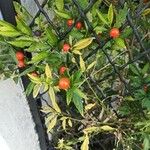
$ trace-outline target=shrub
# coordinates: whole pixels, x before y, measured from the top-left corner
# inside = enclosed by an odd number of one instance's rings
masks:
[[[144,148],[146,150],[150,149],[150,91],[149,86],[150,78],[149,74],[150,70],[149,63],[149,29],[150,25],[149,14],[149,3],[129,1],[125,3],[117,1],[113,1],[91,0],[55,0],[49,1],[45,4],[44,8],[35,0],[41,13],[34,19],[22,6],[15,2],[15,6],[17,14],[16,19],[17,23],[16,27],[4,21],[0,21],[1,47],[7,50],[1,52],[3,58],[3,53],[8,53],[2,60],[1,69],[4,75],[8,77],[11,73],[14,79],[21,76],[27,75],[31,81],[26,90],[27,97],[32,92],[35,99],[42,98],[43,93],[48,92],[50,97],[51,102],[41,108],[42,113],[46,114],[45,123],[47,127],[47,131],[52,133],[53,137],[52,141],[55,149],[66,150],[79,149],[84,150],[93,149],[134,149],[136,150]],[[24,51],[23,55],[23,60],[17,60],[16,55],[19,51]],[[22,72],[18,75],[17,65],[21,68]],[[11,54],[13,60],[9,65],[8,61]],[[32,54],[32,58],[27,57],[28,52]],[[29,19],[33,19],[32,23],[28,25]],[[50,14],[54,14],[53,16],[49,17]]]

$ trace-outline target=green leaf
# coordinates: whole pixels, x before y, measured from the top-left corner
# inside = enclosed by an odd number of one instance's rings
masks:
[[[107,29],[105,27],[101,26],[97,26],[93,29],[95,30],[97,34],[101,33],[105,31],[107,31]]]
[[[33,42],[30,46],[29,48],[25,49],[26,51],[31,52],[38,51],[42,51],[47,50],[51,48],[49,44],[45,42],[41,43],[43,42]]]
[[[49,53],[45,51],[38,53],[37,55],[33,56],[31,61],[29,62],[28,63],[28,64],[37,63],[43,60],[48,57]]]
[[[53,33],[53,30],[49,27],[45,29],[47,30],[45,32],[48,39],[48,43],[52,46],[55,46],[56,45],[58,40],[57,36]]]
[[[81,97],[76,93],[73,93],[73,100],[74,104],[81,115],[83,116],[83,105]]]
[[[18,17],[22,20],[25,20],[23,21],[28,22],[32,19],[34,18],[31,16],[31,15],[24,6],[19,3],[15,1],[13,1],[13,2],[15,9],[16,12]]]
[[[137,67],[133,65],[130,65],[130,69],[134,74],[139,76],[140,74],[140,73]]]
[[[81,75],[82,77],[82,73],[79,69],[79,71],[75,72],[73,76],[73,82],[75,82],[75,83],[80,81]]]
[[[78,0],[79,5],[83,8],[83,9],[87,7],[88,4],[88,0]]]
[[[108,13],[108,17],[107,15],[110,25],[111,25],[113,21],[114,16],[113,9],[112,3],[109,7]]]
[[[33,72],[34,71],[36,67],[34,66],[32,66],[28,68],[19,74],[19,77],[26,75],[29,73]]]
[[[71,89],[67,90],[66,96],[67,104],[68,106],[72,100],[73,96],[73,91],[74,90]]]
[[[64,0],[55,0],[55,4],[58,10],[61,11],[64,9]]]
[[[89,99],[87,97],[80,89],[76,88],[75,91],[80,97],[86,100]]]
[[[57,15],[62,18],[66,19],[70,19],[71,17],[68,13],[61,11],[54,10]]]
[[[104,24],[108,25],[108,21],[106,20],[104,16],[100,11],[96,10],[97,14],[99,18]]]
[[[23,20],[16,18],[17,24],[17,28],[23,33],[28,35],[32,35],[32,32],[30,28]]]
[[[96,11],[98,10],[100,5],[102,1],[103,0],[97,0],[93,6],[92,9],[92,13],[93,17],[95,17],[97,13]]]
[[[7,37],[16,37],[20,35],[21,35],[21,33],[17,31],[1,31],[1,27],[0,29],[0,35]]]
[[[149,111],[150,109],[150,99],[146,98],[142,100],[142,105],[143,107],[148,109]]]
[[[3,20],[0,20],[0,29],[3,31],[16,31],[17,33],[17,28],[13,25]],[[18,30],[18,32],[19,32],[19,31]]]
[[[144,67],[141,72],[142,72],[143,75],[147,73],[150,67],[149,63],[147,63]]]
[[[119,10],[119,12],[116,16],[116,22],[114,26],[118,28],[120,28],[124,22],[126,18],[128,12],[128,8],[127,5],[124,5],[124,8]]]
[[[35,85],[33,82],[30,82],[27,87],[25,92],[28,97],[31,93]]]
[[[149,150],[150,148],[150,135],[149,134],[145,134],[145,137],[143,142],[144,148],[144,150]]]
[[[10,44],[17,47],[22,48],[30,46],[32,42],[27,40],[16,40],[8,42]]]
[[[115,43],[118,47],[119,45],[119,48],[126,48],[126,46],[124,40],[121,38],[117,38],[115,39]]]

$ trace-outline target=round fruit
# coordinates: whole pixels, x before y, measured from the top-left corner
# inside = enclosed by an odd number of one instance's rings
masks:
[[[68,52],[70,49],[70,45],[66,43],[66,44],[63,45],[63,50],[64,52]]]
[[[16,57],[18,61],[23,60],[24,60],[24,53],[21,51],[17,51],[16,53]]]
[[[35,36],[40,37],[42,33],[40,30],[36,30],[34,33]]]
[[[31,75],[35,77],[38,77],[38,73],[36,72],[32,72]]]
[[[110,34],[110,37],[115,38],[119,37],[120,33],[119,29],[117,28],[112,28],[109,34]]]
[[[25,63],[24,60],[20,60],[19,62],[18,60],[18,68],[24,68],[25,67]]]
[[[59,73],[60,75],[64,74],[64,73],[67,69],[67,67],[63,66],[61,68],[60,66]]]
[[[82,23],[81,22],[77,22],[75,26],[79,31],[82,27]]]
[[[146,85],[145,84],[143,88],[146,93],[148,90],[148,86]]]
[[[59,86],[59,89],[67,90],[70,86],[70,82],[69,78],[65,77],[61,77],[63,78],[60,78],[58,86]]]
[[[73,25],[73,20],[72,19],[68,19],[67,22],[67,26],[70,27]]]

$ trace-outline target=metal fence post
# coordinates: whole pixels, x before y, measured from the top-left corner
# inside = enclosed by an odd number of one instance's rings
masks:
[[[30,109],[33,119],[33,120],[35,123],[35,129],[37,132],[39,140],[41,150],[47,150],[48,148],[46,140],[46,136],[47,136],[43,127],[43,126],[39,112],[38,108],[37,103],[33,98],[31,94],[30,96],[27,97],[27,99]],[[14,25],[16,25],[15,16],[15,12],[13,4],[13,0],[0,0],[0,9],[2,13],[3,19],[8,22]],[[24,88],[25,90],[30,82],[27,76],[22,76],[24,77],[21,77]],[[20,71],[21,72],[25,70],[22,69],[18,71]]]

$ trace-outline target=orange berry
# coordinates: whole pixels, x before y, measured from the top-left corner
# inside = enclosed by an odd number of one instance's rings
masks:
[[[109,37],[116,38],[120,36],[120,32],[118,28],[112,28],[110,31],[109,35],[111,36]]]
[[[60,78],[58,86],[59,86],[59,89],[67,90],[70,86],[70,79],[66,77],[62,77],[64,78]]]

